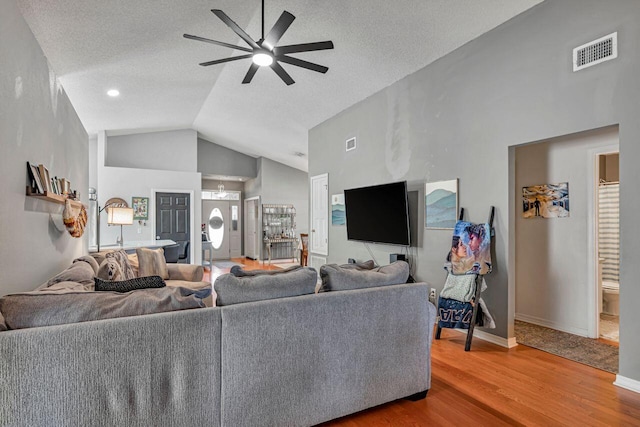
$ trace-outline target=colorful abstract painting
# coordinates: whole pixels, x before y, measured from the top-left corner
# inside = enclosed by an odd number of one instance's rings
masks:
[[[332,225],[346,225],[345,201],[344,194],[337,194],[331,196],[331,214]]]
[[[436,182],[425,184],[425,226],[429,229],[454,229],[457,220],[458,202],[458,179]]]
[[[569,197],[568,182],[557,184],[546,184],[523,187],[523,218],[556,218],[569,217]]]

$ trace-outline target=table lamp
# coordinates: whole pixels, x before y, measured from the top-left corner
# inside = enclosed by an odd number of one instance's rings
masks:
[[[120,237],[117,241],[118,246],[123,246],[123,234],[122,225],[133,225],[133,220],[134,212],[132,208],[118,207],[108,207],[107,210],[108,217],[107,218],[107,223],[110,225],[120,225],[121,229]]]

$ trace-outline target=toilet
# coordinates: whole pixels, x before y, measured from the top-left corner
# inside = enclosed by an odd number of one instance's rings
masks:
[[[603,301],[602,312],[605,314],[619,316],[619,283],[615,282],[606,281],[602,281],[602,289]]]

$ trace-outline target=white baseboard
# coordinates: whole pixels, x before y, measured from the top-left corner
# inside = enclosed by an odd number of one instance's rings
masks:
[[[613,384],[616,386],[632,391],[636,393],[640,393],[640,381],[635,380],[621,376],[621,375],[617,374],[616,379]]]
[[[510,338],[505,338],[494,335],[480,330],[474,329],[473,338],[477,338],[506,348],[512,348],[518,345],[514,337]],[[462,333],[467,334],[468,330],[464,329],[453,329],[456,331]]]
[[[521,321],[557,330],[584,337],[589,337],[588,330],[580,328],[568,327],[565,325],[532,316],[521,314],[515,314],[515,320]]]

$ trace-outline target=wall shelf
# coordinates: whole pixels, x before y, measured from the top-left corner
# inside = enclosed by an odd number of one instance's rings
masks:
[[[67,198],[66,196],[57,194],[51,192],[39,193],[33,193],[29,187],[27,187],[26,194],[27,196],[36,198],[48,201],[53,203],[60,204],[64,205]],[[83,206],[81,202],[76,200],[70,200],[71,206],[79,209]]]

